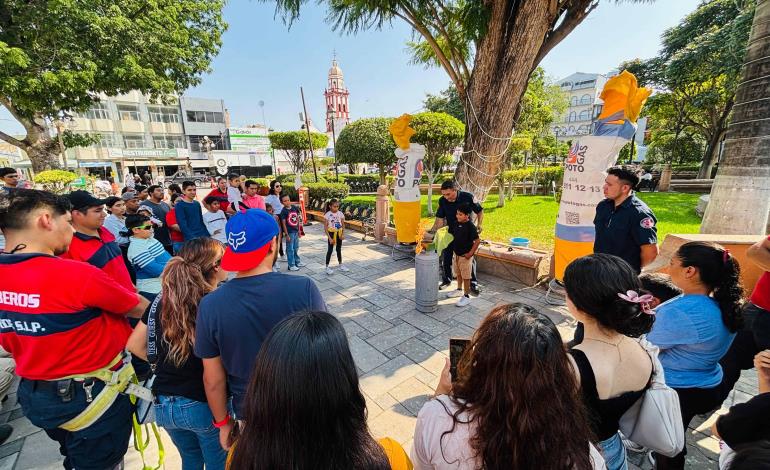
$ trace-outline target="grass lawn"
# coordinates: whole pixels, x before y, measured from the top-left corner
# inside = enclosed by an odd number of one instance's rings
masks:
[[[507,201],[504,208],[496,208],[498,196],[493,193],[483,205],[485,214],[484,223],[484,238],[505,243],[513,236],[530,238],[532,247],[548,251],[552,250],[555,223],[558,211],[558,204],[551,196],[515,196],[512,201]],[[658,236],[661,243],[669,233],[698,233],[701,222],[695,211],[699,195],[679,193],[645,193],[636,194],[649,205],[658,219]],[[360,204],[374,204],[376,196],[350,196],[344,201]],[[422,195],[422,216],[426,224],[432,224],[432,219],[427,217],[427,195]],[[434,195],[434,209],[439,198]]]

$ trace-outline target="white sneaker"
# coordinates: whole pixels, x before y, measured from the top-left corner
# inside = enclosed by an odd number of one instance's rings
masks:
[[[459,289],[457,289],[447,293],[446,297],[449,298],[456,298],[460,297],[464,295],[463,290]]]
[[[301,262],[300,262],[296,264],[296,267],[300,268],[303,267],[308,266],[305,263]]]
[[[339,270],[343,272],[350,272],[350,269],[346,266],[342,264],[339,265]]]
[[[327,275],[330,275],[334,273],[334,272],[332,268],[327,266],[325,271]]]
[[[292,266],[288,268],[290,272],[291,271],[299,271],[299,268],[295,266]]]
[[[463,295],[464,296],[460,298],[456,304],[457,307],[464,307],[470,304],[471,302],[471,298]]]
[[[278,269],[275,265],[273,268],[273,272],[280,272],[279,267]]]

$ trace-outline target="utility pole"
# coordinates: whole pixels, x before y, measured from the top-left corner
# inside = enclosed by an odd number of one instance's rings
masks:
[[[311,160],[313,165],[314,179],[317,184],[318,178],[316,165],[314,157],[314,152],[312,142],[311,133],[309,127],[309,121],[305,103],[304,92],[302,87],[300,87],[301,94],[304,114],[305,127],[308,135],[309,144]]]
[[[330,120],[332,133],[333,144],[335,175],[335,179],[338,183],[339,177],[338,164],[336,152],[336,146],[335,125],[334,120],[335,112],[333,107],[329,106],[327,110],[327,114],[331,114]]]

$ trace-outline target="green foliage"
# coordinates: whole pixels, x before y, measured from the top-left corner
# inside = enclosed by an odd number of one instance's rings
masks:
[[[102,93],[112,96],[137,90],[157,98],[166,99],[198,84],[221,46],[221,36],[227,26],[222,17],[223,0],[187,0],[175,2],[159,2],[139,0],[72,0],[32,2],[24,0],[5,0],[0,8],[0,100],[28,131],[28,136],[19,142],[30,155],[37,170],[55,165],[54,149],[43,119],[59,117],[63,112],[83,112],[100,99],[97,94]],[[39,155],[42,148],[47,154]]]
[[[451,84],[446,88],[435,95],[427,93],[423,105],[427,111],[445,113],[450,115],[465,124],[465,114],[463,104],[455,86]]]
[[[282,182],[282,190],[281,195],[289,195],[291,201],[298,201],[298,193],[293,183],[291,182]]]
[[[704,169],[715,158],[720,138],[724,135],[733,104],[756,4],[756,0],[710,0],[702,3],[674,27],[667,30],[662,37],[662,48],[659,56],[646,61],[634,60],[621,65],[636,75],[641,84],[653,86],[663,92],[651,97],[643,113],[651,117],[651,140],[657,147],[652,157],[665,162],[686,162],[695,157],[694,145],[705,144],[700,156],[704,158]]]
[[[697,135],[691,134],[681,134],[678,138],[674,132],[668,132],[664,129],[660,129],[652,134],[645,159],[645,163],[666,163],[673,162],[677,164],[693,164],[697,169],[698,163],[702,160],[704,144],[702,140]]]
[[[461,121],[446,113],[424,112],[413,116],[409,126],[416,131],[411,141],[424,145],[426,150],[423,162],[424,167],[429,176],[439,172],[446,163],[448,156],[453,149],[461,144],[465,133],[465,127]]]
[[[73,181],[75,181],[78,177],[75,173],[63,170],[46,170],[36,174],[33,181],[37,184],[41,184],[49,191],[59,194],[63,193]]]
[[[273,178],[282,183],[294,183],[296,174],[292,173],[288,173],[275,176],[277,177]],[[301,178],[303,184],[314,183],[315,181],[314,175],[311,173],[302,173]],[[318,182],[326,182],[327,178],[322,175],[318,175]]]
[[[312,199],[317,199],[326,200],[334,198],[342,200],[349,195],[349,186],[344,183],[310,183],[306,185],[309,189],[309,197]]]
[[[337,156],[339,163],[365,163],[377,165],[380,171],[380,181],[384,184],[386,170],[397,161],[395,153],[396,145],[388,129],[393,119],[389,118],[377,117],[379,118],[366,118],[360,119],[346,126],[338,135],[336,148]]]
[[[379,181],[378,177],[371,175],[347,174],[339,174],[340,182],[347,183],[358,182],[367,183],[371,182],[378,183]]]
[[[306,170],[310,156],[310,142],[314,150],[325,148],[329,139],[326,134],[311,132],[309,141],[307,130],[301,130],[299,131],[273,132],[268,135],[272,148],[285,152],[294,173],[301,172]]]
[[[269,184],[270,180],[266,178],[248,178],[251,180],[255,182],[256,182],[259,187],[269,187]]]
[[[66,129],[62,134],[62,141],[65,149],[80,147],[87,147],[100,141],[100,134],[76,133]]]

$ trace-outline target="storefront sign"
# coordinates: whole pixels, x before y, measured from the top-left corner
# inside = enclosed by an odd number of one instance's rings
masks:
[[[110,148],[107,151],[109,157],[115,159],[134,158],[147,159],[170,158],[178,158],[185,159],[189,157],[189,153],[188,149],[181,148],[169,149],[132,149]]]
[[[254,151],[260,153],[269,153],[271,148],[269,139],[267,135],[267,131],[263,128],[228,128],[228,133],[231,149],[235,151]]]

